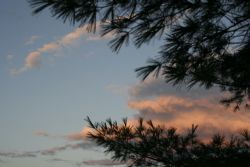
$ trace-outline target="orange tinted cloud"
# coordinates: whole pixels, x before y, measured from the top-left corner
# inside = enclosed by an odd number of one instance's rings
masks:
[[[228,109],[222,106],[221,104],[213,102],[213,99],[205,98],[197,99],[193,99],[185,97],[177,97],[172,95],[166,96],[162,96],[151,99],[137,100],[133,100],[128,103],[129,107],[137,111],[139,117],[143,117],[146,119],[151,119],[155,122],[159,124],[163,124],[168,126],[172,126],[176,127],[181,130],[189,128],[193,124],[198,124],[201,130],[205,130],[207,134],[208,133],[217,133],[215,132],[231,133],[239,130],[245,128],[250,128],[250,112],[233,112],[232,109]]]
[[[55,51],[59,50],[61,46],[56,42],[51,42],[46,44],[45,44],[41,47],[37,49],[38,52],[43,53],[55,52]]]
[[[12,69],[10,70],[10,74],[15,75],[19,74],[26,71],[30,69],[37,68],[40,66],[41,62],[41,52],[37,51],[32,51],[34,52],[31,52],[26,56],[24,65],[22,65],[24,66],[18,69]]]
[[[41,53],[36,51],[29,53],[26,58],[25,61],[25,67],[30,68],[35,68],[39,66],[40,65],[41,57]]]
[[[194,87],[188,90],[186,89],[185,85],[179,86],[178,88],[174,87],[170,84],[167,84],[163,78],[155,79],[149,76],[149,79],[144,82],[138,83],[131,88],[130,89],[130,100],[128,103],[128,107],[134,110],[137,117],[141,117],[153,120],[157,124],[163,124],[167,126],[173,126],[180,130],[190,128],[192,124],[199,124],[199,129],[204,135],[218,132],[222,132],[227,134],[232,133],[241,129],[246,128],[250,129],[250,112],[244,110],[244,108],[238,112],[233,112],[233,109],[224,107],[219,101],[223,96],[217,87],[210,90],[206,90],[198,87]]]
[[[74,140],[75,141],[82,140],[86,139],[87,134],[91,131],[91,128],[87,127],[86,127],[82,129],[82,131],[75,133],[70,134],[66,136],[65,137],[69,140]]]
[[[178,112],[181,110],[189,111],[200,110],[200,109],[205,110],[209,110],[209,109],[214,106],[206,102],[206,100],[202,99],[195,99],[197,100],[186,98],[182,98],[175,96],[171,95],[173,96],[162,96],[156,97],[154,100],[150,99],[131,101],[128,104],[128,105],[131,109],[132,108],[142,111],[140,110],[149,110],[155,112],[163,112],[161,113],[170,112]]]

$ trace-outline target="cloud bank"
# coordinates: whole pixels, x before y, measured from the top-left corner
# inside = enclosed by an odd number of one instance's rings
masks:
[[[135,111],[135,117],[142,117],[146,119],[152,119],[156,123],[163,124],[167,126],[172,126],[177,127],[180,131],[191,127],[192,124],[198,124],[200,132],[204,135],[209,135],[219,132],[226,134],[230,134],[245,128],[250,128],[250,113],[246,111],[235,112],[230,108],[225,107],[219,103],[220,96],[219,95],[219,91],[215,89],[210,91],[204,90],[200,88],[195,88],[188,91],[186,90],[176,89],[165,83],[163,79],[159,79],[155,80],[151,79],[143,83],[139,83],[130,89],[130,99],[127,106]]]

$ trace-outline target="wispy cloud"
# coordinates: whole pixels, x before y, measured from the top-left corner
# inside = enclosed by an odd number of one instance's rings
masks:
[[[83,129],[80,132],[76,132],[65,135],[54,135],[47,133],[49,132],[41,131],[36,131],[32,133],[36,136],[48,137],[53,138],[58,138],[65,139],[69,141],[85,141],[88,139],[86,138],[88,133],[89,131],[90,133],[91,129],[87,127]]]
[[[126,164],[118,161],[114,161],[110,159],[102,159],[100,160],[90,160],[84,161],[80,163],[77,163],[77,166],[83,166],[87,165],[94,166],[114,166],[118,165],[122,165]]]
[[[87,28],[86,30],[86,26],[84,26],[76,29],[72,32],[68,34],[61,38],[58,42],[60,45],[65,46],[69,45],[73,43],[77,40],[84,35],[88,33]]]
[[[2,157],[13,158],[27,158],[36,157],[37,155],[35,153],[31,152],[20,152],[22,153],[16,152],[0,152],[0,156]]]
[[[33,151],[15,152],[0,152],[0,157],[15,158],[32,158],[36,157],[40,155],[49,156],[55,155],[60,152],[67,150],[73,150],[82,149],[86,150],[87,149],[91,149],[96,146],[94,143],[85,141],[83,142],[71,144],[66,144],[62,146],[50,148],[42,150]]]
[[[25,43],[25,45],[31,45],[32,44],[39,39],[40,39],[40,36],[34,35],[30,37]]]
[[[10,74],[15,75],[22,73],[26,71],[40,67],[42,60],[44,54],[51,54],[55,53],[63,48],[71,45],[77,41],[84,36],[84,35],[89,34],[89,37],[88,36],[87,40],[96,40],[107,39],[111,38],[111,34],[110,36],[109,34],[103,37],[100,37],[97,35],[90,34],[89,33],[86,28],[87,26],[88,25],[81,27],[77,28],[73,31],[69,33],[57,40],[50,42],[46,43],[40,47],[28,53],[25,58],[24,64],[19,68],[15,68],[10,70]],[[38,38],[37,36],[32,36],[28,42],[29,43],[31,43],[32,42]]]
[[[71,161],[59,158],[53,158],[51,159],[46,160],[49,162],[69,162]]]
[[[74,141],[80,141],[85,140],[88,133],[91,129],[87,127],[82,130],[82,131],[74,133],[69,134],[65,136],[64,137],[69,140]]]
[[[51,158],[53,159],[48,159],[47,162],[52,163],[63,163],[67,164],[71,166],[76,166],[76,162],[73,161],[60,158]]]
[[[188,112],[198,111],[202,112],[211,112],[216,109],[217,110],[221,110],[225,109],[224,107],[219,105],[215,105],[215,104],[206,99],[193,99],[181,97],[179,97],[172,95],[166,95],[164,96],[160,96],[153,99],[139,100],[133,100],[128,103],[129,107],[140,111],[145,113],[146,112],[163,113],[167,113]]]
[[[44,131],[37,131],[33,133],[34,135],[38,136],[49,137],[51,135]]]
[[[54,155],[58,152],[60,152],[70,148],[72,149],[72,148],[76,149],[79,148],[79,144],[71,145],[73,144],[66,144],[66,145],[58,147],[55,147],[44,150],[38,151],[40,154],[45,155]]]
[[[114,161],[110,159],[106,159],[92,160],[85,160],[80,162],[70,161],[72,160],[67,160],[60,158],[52,158],[54,159],[50,159],[46,160],[49,162],[53,162],[60,163],[60,162],[69,164],[75,166],[87,166],[85,165],[92,166],[113,166],[124,165],[125,163],[117,161]]]
[[[78,166],[79,163],[80,165],[80,163],[73,160],[69,160],[60,158],[51,158],[53,159],[48,159],[47,162],[52,163],[62,163],[72,166]]]
[[[17,69],[12,69],[10,70],[10,74],[15,75],[19,74],[26,71],[30,69],[37,68],[41,65],[41,52],[37,51],[32,51],[34,52],[31,52],[26,56],[24,64],[21,68]]]
[[[80,142],[82,143],[71,144],[67,144],[63,146],[50,148],[45,150],[38,151],[38,153],[40,153],[42,155],[54,155],[59,152],[64,151],[68,149],[74,150],[78,149],[82,149],[87,150],[85,149],[90,149],[96,146],[94,143],[90,142]]]

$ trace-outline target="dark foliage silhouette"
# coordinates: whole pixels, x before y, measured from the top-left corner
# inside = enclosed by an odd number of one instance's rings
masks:
[[[53,17],[67,21],[73,24],[86,25],[89,32],[95,32],[99,22],[102,36],[111,33],[115,36],[109,43],[112,50],[117,53],[124,44],[132,43],[138,48],[157,38],[162,44],[157,55],[148,61],[148,65],[136,69],[138,76],[144,80],[151,74],[155,76],[163,76],[166,81],[174,85],[183,83],[191,87],[198,84],[208,89],[215,86],[219,86],[222,92],[230,92],[231,96],[221,101],[227,105],[236,104],[236,111],[244,101],[246,107],[250,106],[246,103],[250,97],[250,6],[249,0],[107,0],[103,1],[99,0],[28,0],[36,15],[48,7]],[[105,148],[107,153],[112,153],[113,159],[126,162],[131,166],[154,166],[177,167],[229,167],[250,166],[250,135],[247,130],[243,130],[240,135],[231,136],[230,140],[219,134],[214,135],[208,143],[198,139],[196,132],[198,126],[193,125],[185,134],[177,133],[176,128],[165,128],[155,125],[151,121],[145,122],[140,118],[137,126],[128,125],[126,118],[121,125],[110,119],[105,122],[93,123],[89,118],[86,119],[92,131],[88,133],[88,138],[95,141],[99,145]]]
[[[113,33],[115,37],[110,42],[110,46],[114,51],[118,52],[124,43],[127,45],[131,40],[137,48],[145,43],[149,43],[154,38],[160,39],[163,43],[158,54],[155,58],[148,61],[148,65],[136,69],[137,74],[144,80],[152,73],[156,76],[161,75],[165,78],[166,82],[177,84],[183,83],[191,87],[197,84],[206,88],[210,88],[217,85],[224,91],[231,92],[230,96],[222,101],[225,105],[235,104],[236,111],[243,102],[248,108],[247,100],[250,96],[250,58],[249,54],[250,50],[250,1],[246,0],[162,0],[107,0],[103,1],[97,0],[27,0],[34,9],[35,14],[40,12],[46,8],[50,9],[52,16],[65,21],[69,20],[73,24],[78,23],[81,25],[88,24],[88,31],[96,31],[96,23],[99,21],[102,29],[102,35],[109,33]]]
[[[226,139],[223,135],[215,134],[208,143],[198,139],[196,132],[198,126],[192,125],[191,129],[187,130],[186,134],[177,133],[176,128],[166,128],[156,125],[151,121],[144,122],[143,119],[139,119],[137,126],[128,125],[126,118],[121,125],[109,118],[106,122],[94,123],[87,117],[87,121],[91,129],[88,135],[88,138],[95,141],[99,146],[105,147],[105,153],[111,153],[113,160],[124,162],[127,162],[129,166],[153,166],[176,167],[241,167],[250,166],[250,133],[246,130],[242,130],[239,135],[232,136],[230,139]]]

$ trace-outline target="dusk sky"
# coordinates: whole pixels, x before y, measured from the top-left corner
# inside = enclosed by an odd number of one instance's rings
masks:
[[[34,166],[39,167],[100,166],[121,166],[109,160],[109,156],[102,153],[103,149],[95,146],[85,139],[86,128],[87,124],[84,120],[88,115],[93,121],[103,121],[107,118],[120,121],[123,117],[128,117],[132,125],[138,116],[154,120],[159,123],[175,126],[181,130],[189,127],[193,124],[199,124],[201,129],[206,129],[208,133],[223,130],[226,134],[244,128],[250,127],[250,116],[249,112],[242,111],[235,113],[219,104],[221,96],[217,88],[209,91],[198,88],[187,90],[183,87],[173,87],[167,84],[161,79],[150,78],[142,83],[136,76],[134,69],[144,65],[147,59],[156,55],[161,42],[156,40],[138,49],[132,45],[124,46],[118,54],[112,52],[108,45],[108,41],[113,38],[110,34],[102,38],[97,34],[89,34],[84,27],[79,28],[77,24],[73,25],[51,17],[50,13],[46,10],[40,14],[34,16],[26,0],[2,0],[0,8],[0,19],[1,23],[0,34],[0,75],[1,79],[0,88],[0,166],[7,167],[25,167]]]

